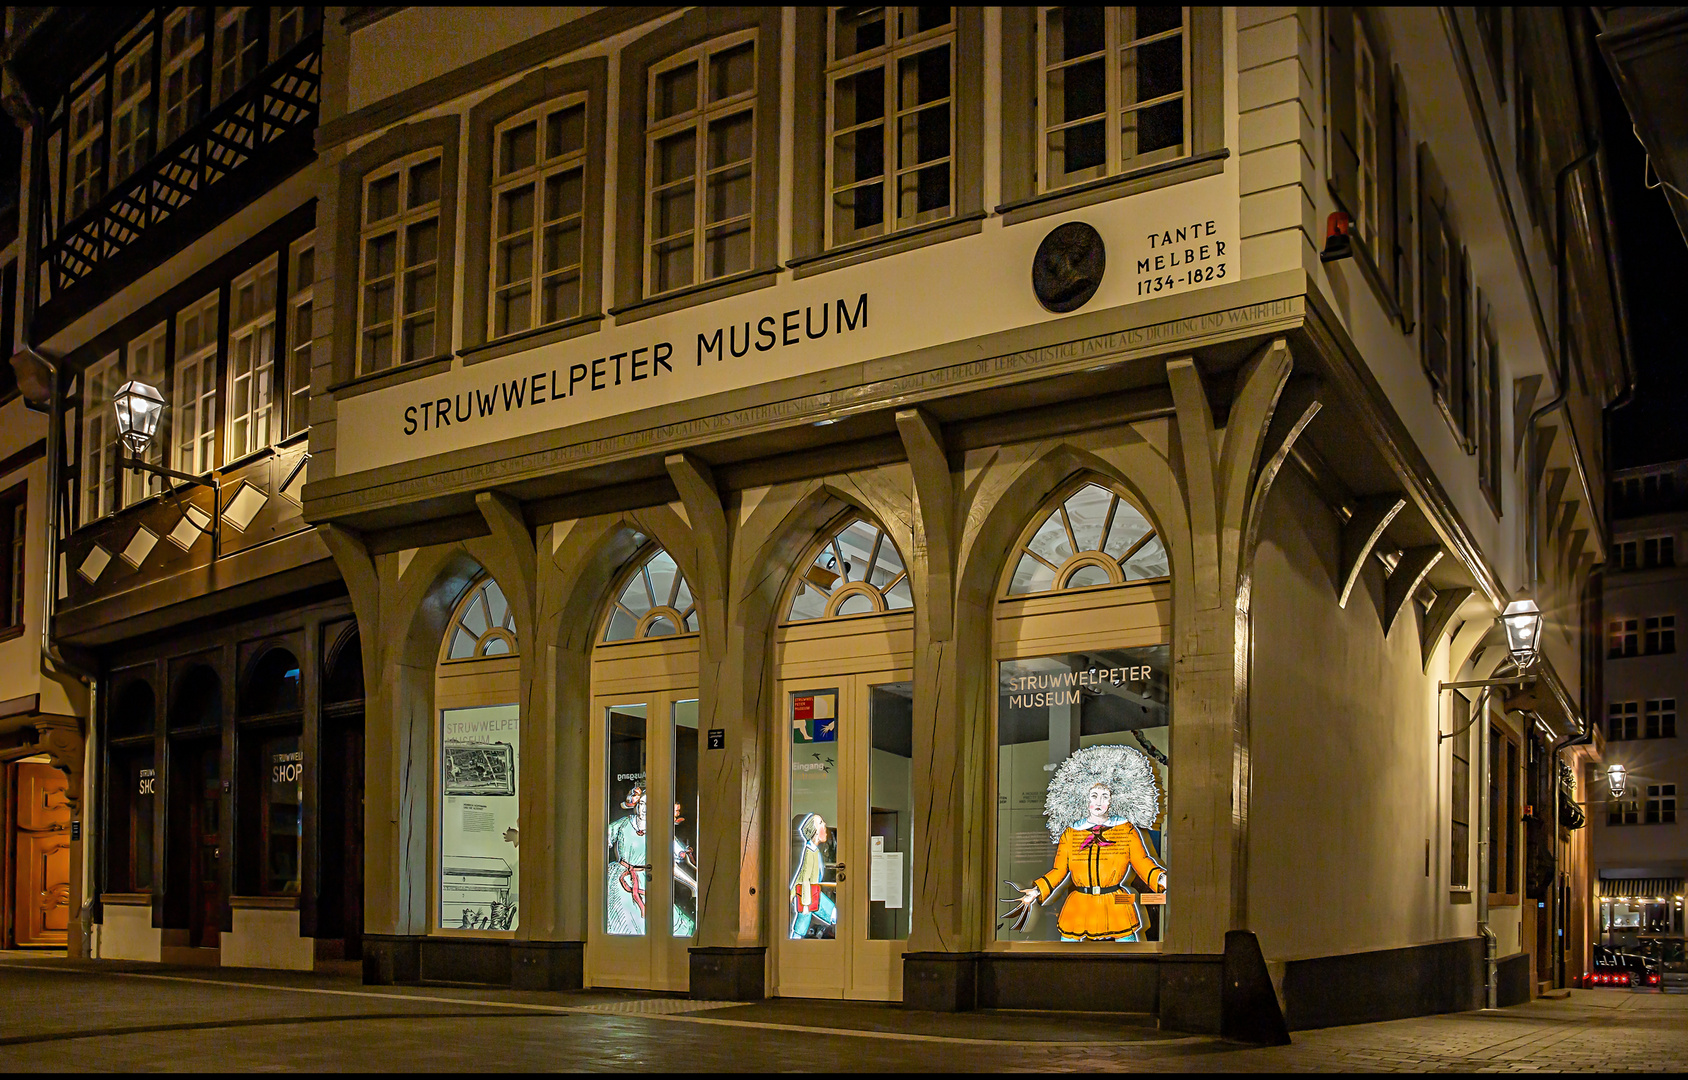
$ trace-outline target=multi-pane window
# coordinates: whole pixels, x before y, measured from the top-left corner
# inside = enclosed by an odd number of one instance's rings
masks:
[[[954,152],[955,18],[948,7],[831,8],[828,74],[828,243],[838,245],[950,216],[954,205]]]
[[[128,347],[126,380],[137,380],[163,392],[166,388],[166,324],[162,323],[130,342]],[[124,476],[124,505],[131,505],[161,490],[161,477],[130,469]],[[142,459],[154,465],[164,465],[164,438],[162,428],[146,449]]]
[[[0,495],[0,560],[0,601],[5,605],[0,611],[0,628],[22,627],[24,621],[26,585],[25,570],[27,484],[21,483]]]
[[[1676,822],[1676,786],[1672,784],[1648,785],[1643,821],[1647,824],[1671,824]]]
[[[1638,541],[1631,540],[1618,542],[1614,545],[1613,556],[1613,565],[1616,570],[1632,570],[1638,568]]]
[[[271,405],[274,380],[275,309],[277,291],[276,260],[273,256],[235,281],[231,287],[228,378],[228,427],[225,460],[234,460],[271,444]]]
[[[195,124],[200,117],[202,104],[200,92],[204,77],[197,59],[204,46],[204,9],[196,7],[177,8],[165,19],[161,76],[163,128],[162,146],[168,146]]]
[[[177,353],[175,380],[173,430],[176,447],[176,469],[196,474],[207,472],[215,466],[216,436],[217,427],[218,295],[214,293],[178,314],[176,331]]]
[[[437,351],[435,339],[441,187],[441,152],[436,149],[405,158],[365,179],[361,241],[358,364],[359,373],[380,371],[399,363],[431,358]]]
[[[290,435],[303,431],[309,426],[308,411],[311,377],[311,363],[313,336],[312,320],[314,287],[314,233],[296,242],[291,249],[289,263],[288,331],[287,336],[288,353],[286,377],[286,432]]]
[[[1638,734],[1638,701],[1610,702],[1608,713],[1608,741],[1619,741],[1635,739]]]
[[[121,181],[143,164],[149,154],[149,142],[152,134],[154,105],[152,94],[153,37],[148,33],[117,62],[114,73],[111,149],[114,181]]]
[[[1646,655],[1675,653],[1675,639],[1674,635],[1675,625],[1674,614],[1645,618],[1643,647]]]
[[[103,78],[94,82],[72,105],[69,128],[67,200],[67,220],[75,219],[88,210],[105,191],[104,84]]]
[[[1674,551],[1674,537],[1670,535],[1646,538],[1643,542],[1644,565],[1648,568],[1675,566]]]
[[[1632,799],[1628,800],[1613,800],[1608,805],[1608,815],[1607,822],[1608,826],[1633,825],[1639,824],[1641,818],[1639,800]]]
[[[1486,308],[1476,334],[1476,407],[1477,433],[1476,446],[1480,486],[1488,495],[1495,511],[1499,513],[1501,506],[1502,447],[1501,442],[1501,382],[1499,370],[1498,341]]]
[[[579,316],[581,308],[581,289],[586,113],[584,94],[523,113],[499,126],[495,134],[494,173],[491,200],[492,223],[490,337],[498,337]]]
[[[1040,190],[1051,190],[1183,156],[1188,152],[1190,124],[1188,9],[1180,7],[1067,7],[1046,9],[1041,15],[1039,122],[1042,144],[1039,156]]]
[[[755,188],[756,33],[748,31],[713,40],[652,67],[649,75],[646,133],[646,189],[644,259],[644,294],[650,296],[751,270],[754,247],[753,199]]]
[[[1610,621],[1609,630],[1609,658],[1631,657],[1639,654],[1639,619],[1615,619]]]
[[[88,522],[109,514],[117,508],[119,458],[115,416],[111,401],[123,379],[119,356],[115,353],[90,366],[83,374],[82,415],[82,522]]]
[[[251,7],[226,7],[217,9],[213,58],[213,105],[226,100],[260,71],[264,63],[262,24],[266,16],[264,9]]]
[[[1674,698],[1646,700],[1644,736],[1649,739],[1666,738],[1674,738],[1676,734],[1676,711]]]
[[[272,34],[272,59],[278,58],[291,50],[308,32],[306,21],[307,10],[301,6],[273,8],[275,22]]]
[[[1358,158],[1357,189],[1358,203],[1353,224],[1360,237],[1369,243],[1375,243],[1379,233],[1379,201],[1378,166],[1379,112],[1376,94],[1376,62],[1373,50],[1359,15],[1356,11],[1353,15],[1355,48],[1354,59],[1357,152]]]

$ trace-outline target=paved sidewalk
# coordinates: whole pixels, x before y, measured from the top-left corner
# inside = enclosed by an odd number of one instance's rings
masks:
[[[365,987],[352,977],[226,969],[198,969],[0,953],[0,1070],[128,1071],[187,1070],[502,1071],[506,1070],[767,1071],[1688,1071],[1688,998],[1650,991],[1589,990],[1492,1013],[1468,1013],[1295,1033],[1290,1047],[1259,1048],[1157,1030],[1151,1016],[1009,1012],[930,1015],[893,1006],[781,1000],[746,1005],[603,991],[557,994],[454,986]]]

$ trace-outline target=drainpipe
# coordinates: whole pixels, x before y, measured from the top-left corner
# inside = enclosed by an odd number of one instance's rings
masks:
[[[1487,710],[1491,689],[1485,686],[1479,694],[1476,715],[1481,724],[1479,729],[1478,770],[1480,803],[1479,808],[1478,877],[1477,906],[1478,931],[1484,942],[1485,994],[1485,1009],[1497,1008],[1497,962],[1498,942],[1489,922],[1489,906],[1488,853],[1491,842],[1489,792],[1489,772],[1491,765],[1488,755],[1489,741]]]

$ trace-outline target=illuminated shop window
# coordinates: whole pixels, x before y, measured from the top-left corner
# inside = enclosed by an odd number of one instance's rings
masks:
[[[913,608],[912,593],[906,567],[892,539],[879,527],[858,517],[827,539],[799,580],[787,619],[792,622],[856,615],[877,614]]]
[[[1096,484],[1087,484],[1051,511],[1023,545],[1007,592],[1011,597],[1057,590],[1110,585],[1169,576],[1168,556],[1163,543],[1142,513],[1120,496]]]
[[[465,660],[514,655],[519,651],[513,611],[495,579],[488,575],[473,584],[467,596],[459,605],[448,633],[449,647],[447,660]]]
[[[660,547],[654,547],[648,555],[635,561],[639,566],[627,579],[610,613],[604,632],[603,643],[695,633],[698,629],[696,602],[689,585],[672,556]]]

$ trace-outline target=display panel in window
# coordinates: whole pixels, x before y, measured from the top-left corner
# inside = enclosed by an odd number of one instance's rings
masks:
[[[996,940],[1000,942],[1159,942],[1166,933],[1168,751],[1170,747],[1169,647],[1157,646],[1005,660],[998,664],[998,762],[996,842]]]
[[[955,203],[954,147],[955,21],[953,9],[944,7],[832,8],[829,19],[828,90],[828,244],[835,246],[951,216]]]
[[[646,137],[645,295],[652,296],[751,270],[756,225],[752,212],[755,187],[756,33],[749,31],[714,40],[651,68],[648,87]]]
[[[1179,7],[1065,7],[1045,9],[1040,18],[1040,190],[1048,191],[1184,156],[1189,152],[1190,108],[1188,9]]]
[[[439,773],[440,797],[439,926],[444,929],[511,931],[518,927],[519,861],[517,854],[519,719],[518,705],[503,705],[442,710],[440,714]]]

